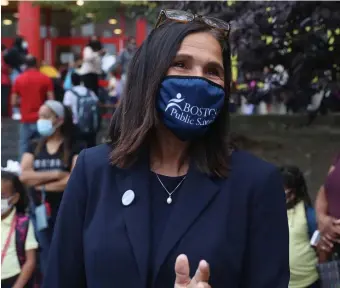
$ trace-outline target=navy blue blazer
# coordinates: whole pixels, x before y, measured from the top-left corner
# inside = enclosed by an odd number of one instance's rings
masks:
[[[284,190],[280,174],[275,167],[245,152],[233,152],[230,176],[226,179],[212,179],[201,173],[192,165],[182,186],[180,201],[177,201],[164,232],[156,258],[156,270],[153,274],[153,287],[162,288],[174,287],[174,265],[176,257],[184,252],[188,257],[193,275],[200,260],[205,259],[211,265],[211,288],[287,288],[289,281],[289,235]],[[147,281],[150,245],[149,196],[149,164],[145,156],[128,170],[120,169],[109,164],[109,147],[104,144],[81,152],[71,176],[61,204],[50,251],[48,266],[43,288],[148,288]],[[129,188],[135,192],[136,198],[130,206],[123,206],[121,197]]]

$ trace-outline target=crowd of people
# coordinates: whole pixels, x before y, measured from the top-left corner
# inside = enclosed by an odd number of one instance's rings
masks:
[[[40,121],[53,118],[53,127],[60,125],[52,134],[47,130],[39,130],[42,136],[49,136],[32,143],[22,159],[20,168],[12,163],[1,169],[2,220],[2,287],[40,287],[46,266],[57,215],[65,187],[76,162],[77,157],[82,147],[72,143],[69,128],[72,122],[69,110],[63,108],[61,104],[50,99],[41,108],[39,112]],[[334,287],[331,282],[326,286],[320,286],[318,263],[326,263],[336,255],[340,255],[339,237],[340,233],[339,195],[340,179],[340,156],[334,160],[325,183],[320,189],[316,202],[316,211],[309,195],[307,187],[303,174],[297,166],[284,166],[279,169],[284,180],[284,188],[286,195],[289,236],[290,281],[289,288],[320,287]],[[319,242],[312,240],[319,231],[324,236],[318,236]]]
[[[29,141],[38,136],[37,129],[38,111],[45,100],[55,100],[60,102],[71,109],[73,120],[77,135],[77,139],[85,142],[88,148],[96,145],[96,138],[101,122],[101,115],[106,108],[114,110],[123,92],[124,82],[128,64],[136,49],[136,40],[131,36],[127,42],[127,46],[117,58],[115,63],[105,73],[102,68],[105,50],[97,37],[93,36],[83,50],[83,56],[75,55],[74,61],[70,62],[67,69],[60,71],[44,62],[39,64],[36,58],[28,54],[27,43],[22,37],[17,37],[12,47],[8,49],[2,45],[1,85],[2,93],[2,117],[12,116],[12,118],[21,121],[19,144],[19,159],[27,149]],[[101,79],[105,83],[104,87],[100,87]]]
[[[3,288],[44,287],[184,287],[211,287],[233,287],[256,288],[272,287],[307,288],[334,287],[339,284],[340,226],[340,156],[334,159],[323,186],[318,193],[314,210],[303,174],[297,166],[285,166],[278,169],[226,144],[228,106],[224,99],[229,90],[227,66],[230,50],[224,49],[229,26],[222,21],[209,20],[195,21],[186,14],[174,14],[163,12],[168,21],[158,22],[155,29],[136,54],[136,41],[130,37],[127,46],[109,72],[108,98],[114,105],[122,101],[112,119],[110,131],[110,145],[104,144],[93,149],[83,150],[97,145],[96,138],[100,125],[101,88],[98,83],[102,76],[101,59],[105,52],[98,38],[93,36],[84,50],[82,57],[78,57],[65,74],[62,99],[56,96],[55,83],[38,65],[37,60],[27,53],[27,44],[22,37],[17,39],[11,49],[2,48],[2,72],[8,76],[2,83],[4,114],[9,101],[14,113],[21,115],[19,165],[9,161],[1,172],[2,275],[1,284]],[[288,81],[288,75],[282,66],[276,68],[276,74],[270,76],[267,69],[264,91],[270,90],[274,82],[283,85]],[[140,191],[148,193],[149,189],[166,191],[166,202],[163,198],[164,193],[154,193],[149,203]],[[147,219],[149,204],[152,208],[150,240],[144,233],[149,233]],[[122,190],[122,208],[115,203],[118,193],[111,193],[115,188]],[[130,243],[124,234],[128,231],[138,266],[130,256]],[[198,266],[197,274],[189,272],[189,262]],[[129,91],[119,100],[122,88],[118,89],[118,82]],[[168,252],[161,250],[163,241],[169,241]],[[150,149],[150,163],[143,155]],[[220,204],[231,200],[231,208]],[[182,251],[188,251],[188,258],[178,253]],[[144,247],[139,237],[148,240]],[[179,195],[182,183],[185,194]],[[121,76],[119,80],[115,76],[118,69]],[[160,236],[164,234],[170,238],[165,240]],[[224,241],[232,244],[232,251]],[[201,246],[202,255],[196,250]],[[195,195],[201,189],[208,190]],[[287,198],[283,202],[283,190]],[[196,166],[191,168],[191,159]]]
[[[340,88],[339,83],[331,81],[327,71],[319,71],[309,85],[301,91],[293,87],[293,81],[286,70],[283,65],[278,65],[272,68],[265,66],[262,73],[254,72],[249,72],[245,73],[245,79],[243,84],[234,84],[232,96],[232,101],[238,109],[239,113],[245,115],[260,115],[275,114],[282,115],[299,113],[310,114],[313,118],[318,114],[324,115],[330,112],[340,112]]]
[[[59,206],[72,169],[81,150],[96,146],[97,142],[96,138],[101,125],[100,103],[109,103],[114,107],[118,104],[123,88],[123,83],[116,74],[122,74],[121,78],[125,77],[127,66],[136,48],[135,38],[131,37],[128,41],[128,48],[121,53],[113,67],[106,74],[102,70],[102,56],[106,53],[97,37],[92,37],[84,48],[82,57],[77,55],[66,71],[60,71],[44,62],[39,65],[37,59],[28,53],[28,45],[23,37],[17,37],[10,49],[2,45],[1,86],[2,98],[2,117],[10,117],[20,121],[18,161],[22,164],[19,170],[8,167],[2,170],[2,244],[2,287],[38,287],[47,262],[47,257]],[[107,92],[103,97],[100,85],[100,79],[108,79]],[[18,263],[16,256],[21,256]],[[16,175],[20,170],[20,178]]]
[[[324,115],[330,112],[340,112],[340,88],[339,83],[332,81],[328,71],[317,71],[310,84],[303,89],[297,89],[294,85],[294,80],[289,74],[286,68],[282,65],[271,66],[265,66],[262,72],[249,72],[245,73],[243,83],[239,84],[235,83],[232,95],[232,101],[238,109],[240,114],[249,115],[260,115],[275,114],[282,115],[298,113],[304,113],[311,114],[313,118],[315,114],[320,114]]]

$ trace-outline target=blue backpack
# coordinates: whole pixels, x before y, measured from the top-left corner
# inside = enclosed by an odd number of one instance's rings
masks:
[[[305,210],[307,222],[308,230],[309,239],[311,239],[314,233],[317,229],[317,223],[315,209],[312,207],[305,204]]]
[[[97,101],[91,96],[91,92],[88,88],[86,95],[79,95],[74,89],[69,90],[77,97],[77,105],[78,119],[78,123],[77,125],[81,133],[96,133],[99,128],[99,110],[97,105]]]

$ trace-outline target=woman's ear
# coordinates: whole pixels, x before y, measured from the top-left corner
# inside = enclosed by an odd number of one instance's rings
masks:
[[[14,205],[13,206],[17,204],[20,198],[20,194],[17,192],[15,192],[10,201],[10,204]]]

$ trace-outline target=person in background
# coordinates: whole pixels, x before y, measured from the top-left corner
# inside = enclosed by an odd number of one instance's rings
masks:
[[[18,75],[24,71],[25,62],[25,58],[28,54],[28,43],[23,37],[19,36],[17,36],[14,41],[12,46],[7,52],[4,57],[5,63],[11,67],[11,72],[10,79],[11,77],[11,82],[14,83],[14,82],[18,76]]]
[[[272,86],[274,90],[273,92],[271,113],[276,114],[281,114],[279,115],[286,114],[287,112],[287,108],[285,104],[285,94],[284,92],[286,88],[286,86],[289,80],[289,75],[287,71],[283,65],[278,65],[274,67],[272,77]]]
[[[129,37],[127,44],[126,49],[124,49],[118,57],[116,62],[112,68],[110,70],[115,72],[118,69],[120,69],[121,75],[120,85],[122,86],[121,90],[123,91],[125,86],[127,72],[131,60],[135,54],[137,49],[136,43],[136,39],[133,37]]]
[[[63,83],[65,79],[66,75],[70,65],[69,61],[68,63],[61,63],[57,65],[55,65],[55,66],[58,71],[60,75],[60,79],[62,82]]]
[[[267,115],[270,110],[271,106],[271,101],[272,79],[273,81],[272,72],[270,68],[271,67],[265,66],[263,69],[263,81],[264,83],[263,88],[259,89],[258,93],[260,94],[259,113],[261,115]]]
[[[97,97],[93,91],[81,85],[81,77],[76,73],[72,73],[71,77],[72,85],[72,89],[66,91],[64,97],[63,104],[71,108],[73,116],[73,122],[77,129],[77,139],[86,143],[86,148],[94,147],[96,144],[96,136],[98,131],[99,123],[97,127],[89,127],[89,131],[84,131],[82,125],[93,126],[94,123],[89,123],[86,125],[83,112],[85,112],[84,105],[85,104],[83,100],[88,100],[92,103],[89,105],[93,105],[97,106],[98,101]],[[96,108],[95,111],[90,112],[90,117],[89,122],[99,121],[99,113]]]
[[[92,36],[83,51],[83,62],[78,74],[82,75],[82,79],[84,86],[90,89],[98,96],[99,83],[98,85],[99,77],[102,73],[101,64],[101,56],[104,52],[102,45],[100,41],[96,36]]]
[[[61,75],[57,69],[51,65],[50,65],[44,61],[41,64],[40,68],[40,72],[45,75],[49,77],[52,81],[53,83],[55,100],[62,102],[64,94],[63,84],[62,82]]]
[[[247,85],[247,89],[244,96],[245,98],[242,102],[242,109],[246,115],[251,115],[255,113],[255,109],[257,104],[257,97],[256,99],[257,93],[257,85],[255,79],[254,81],[253,73],[249,72],[245,72],[245,84]]]
[[[30,141],[37,133],[36,123],[38,119],[38,111],[46,99],[54,100],[54,89],[52,80],[38,70],[36,57],[28,56],[26,60],[27,70],[18,76],[14,84],[12,89],[11,104],[13,108],[20,107],[21,118],[21,122],[19,134],[19,161],[23,154],[27,149]]]
[[[316,209],[319,229],[322,235],[320,245],[322,250],[320,262],[326,262],[332,259],[332,255],[336,254],[340,255],[340,153],[335,158],[330,168],[324,185],[320,189],[317,195],[316,202]]]
[[[52,79],[59,78],[60,78],[60,74],[58,70],[56,68],[44,61],[42,61],[40,67],[39,71],[43,74],[47,76]]]
[[[27,197],[25,189],[23,185],[16,174],[2,169],[1,174],[1,244],[2,248],[1,267],[1,288],[33,288],[33,278],[36,265],[36,252],[38,245],[34,235],[34,230],[31,222],[26,214],[27,204]]]
[[[119,104],[118,103],[119,97],[120,96],[118,93],[118,85],[120,80],[117,79],[115,74],[112,70],[109,74],[109,82],[108,87],[109,103],[115,105]]]
[[[72,83],[71,75],[75,72],[79,74],[79,69],[81,68],[82,64],[82,60],[81,56],[77,54],[75,57],[74,62],[71,62],[69,65],[68,69],[64,82],[63,87],[65,91],[72,89],[73,86]]]
[[[5,45],[1,43],[1,116],[4,117],[10,116],[9,115],[8,111],[9,107],[9,100],[11,87],[10,72],[10,67],[5,63],[4,58],[4,54],[6,53],[7,49]]]
[[[288,221],[289,227],[289,235],[290,247],[289,251],[290,269],[290,277],[289,288],[319,288],[320,286],[318,273],[316,268],[317,262],[317,256],[316,252],[309,242],[317,228],[316,215],[310,198],[308,194],[306,182],[302,173],[298,167],[294,166],[285,166],[280,169],[284,180],[284,187],[286,195]]]
[[[29,192],[31,203],[32,217],[36,232],[37,238],[41,248],[41,268],[43,274],[47,259],[49,248],[52,238],[55,223],[60,203],[63,196],[63,192],[69,179],[70,173],[74,166],[78,155],[81,149],[73,138],[74,130],[71,111],[59,102],[54,100],[48,100],[39,108],[39,119],[37,122],[38,131],[42,137],[40,140],[32,142],[22,157],[21,166],[22,172],[20,178],[22,182],[30,188]],[[48,228],[39,231],[36,222],[35,208],[43,203],[48,206]]]

